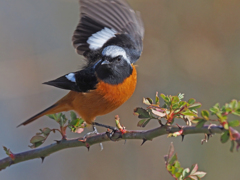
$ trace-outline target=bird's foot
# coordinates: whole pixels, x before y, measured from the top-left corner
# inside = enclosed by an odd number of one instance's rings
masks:
[[[118,135],[117,137],[114,136],[115,134],[118,130],[118,128],[107,125],[102,124],[95,122],[93,122],[92,125],[94,125],[107,128],[107,132],[106,133],[109,139],[113,141],[116,141],[123,136],[119,135],[121,136]]]
[[[84,135],[82,140],[79,141],[83,142],[86,142],[87,138],[97,134],[99,134],[99,132],[98,132],[96,127],[93,125],[92,124],[93,130],[92,132],[88,132],[88,133]],[[103,144],[102,143],[99,144],[102,152],[103,149]]]
[[[116,141],[122,137],[121,133],[120,135],[115,135],[118,130],[117,129],[117,128],[113,130],[107,129],[106,134],[111,141]]]
[[[119,130],[115,127],[114,127],[107,125],[101,124],[96,122],[92,122],[93,127],[94,125],[97,126],[104,127],[108,129],[111,129],[112,131],[116,131]]]

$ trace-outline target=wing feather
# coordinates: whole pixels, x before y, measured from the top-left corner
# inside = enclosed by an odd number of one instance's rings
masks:
[[[102,31],[106,28],[113,31],[108,33],[110,34],[116,31],[116,34],[126,34],[130,35],[135,44],[135,49],[141,53],[142,49],[142,41],[144,33],[144,29],[140,14],[131,9],[129,5],[123,0],[80,0],[80,21],[73,35],[72,42],[73,40],[73,45],[78,53],[78,54],[83,55],[86,57],[88,53],[96,50],[97,48],[100,49],[101,45],[110,38],[113,36],[107,35],[108,31]],[[88,39],[91,37],[95,37],[90,40]],[[100,44],[100,39],[102,40]],[[97,42],[92,42],[95,40]]]

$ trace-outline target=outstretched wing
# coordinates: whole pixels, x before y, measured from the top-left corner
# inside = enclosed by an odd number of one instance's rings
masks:
[[[78,54],[84,55],[86,58],[89,52],[93,52],[102,48],[105,43],[110,39],[115,38],[117,34],[125,34],[129,36],[134,43],[134,48],[140,55],[142,51],[142,41],[144,33],[144,28],[139,14],[132,10],[128,4],[123,0],[80,0],[80,15],[81,19],[74,33],[72,38],[73,44]]]
[[[89,68],[79,71],[67,74],[58,78],[54,80],[43,83],[44,84],[45,84],[57,87],[63,89],[75,91],[80,92],[86,92],[90,90],[92,90],[96,88],[96,84],[98,83],[97,78],[92,68]]]

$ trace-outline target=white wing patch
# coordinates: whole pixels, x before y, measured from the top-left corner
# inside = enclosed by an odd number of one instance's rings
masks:
[[[70,73],[64,77],[66,77],[66,78],[72,82],[76,82],[75,75],[74,73]]]
[[[115,45],[112,45],[105,47],[102,52],[102,55],[105,56],[111,56],[109,57],[114,58],[121,55],[129,64],[131,64],[126,52],[123,48]]]
[[[100,31],[99,31],[88,38],[87,42],[90,46],[88,47],[92,50],[96,50],[102,47],[107,41],[113,37],[117,37],[114,35],[117,33],[114,29],[110,29],[106,27],[105,28]]]

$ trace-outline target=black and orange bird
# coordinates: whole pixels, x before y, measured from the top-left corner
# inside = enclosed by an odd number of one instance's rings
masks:
[[[127,2],[123,0],[80,0],[80,21],[73,35],[72,39],[73,45],[79,55],[83,55],[87,62],[84,68],[79,71],[69,73],[54,80],[43,83],[49,85],[68,90],[71,90],[68,94],[52,105],[19,125],[26,125],[45,115],[66,111],[73,110],[89,124],[94,124],[95,117],[109,113],[119,107],[131,97],[135,90],[137,79],[137,73],[134,64],[139,58],[143,48],[142,43],[144,32],[143,24],[139,14],[130,8]]]

